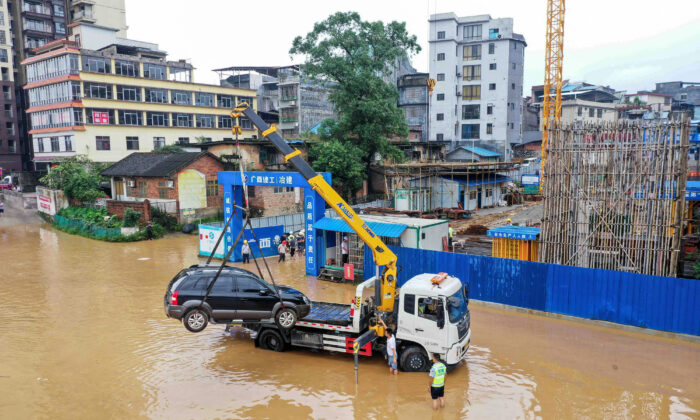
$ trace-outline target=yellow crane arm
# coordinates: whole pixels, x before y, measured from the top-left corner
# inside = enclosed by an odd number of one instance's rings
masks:
[[[382,274],[378,273],[380,281],[377,306],[378,311],[392,312],[394,307],[397,271],[397,257],[342,198],[328,183],[321,175],[316,173],[311,167],[301,156],[301,152],[290,147],[276,131],[276,127],[270,127],[251,109],[247,103],[242,103],[237,106],[231,114],[232,118],[238,118],[244,114],[261,132],[264,137],[268,138],[283,155],[286,162],[292,163],[297,170],[307,181],[310,185],[349,226],[372,251],[376,267],[383,266]]]

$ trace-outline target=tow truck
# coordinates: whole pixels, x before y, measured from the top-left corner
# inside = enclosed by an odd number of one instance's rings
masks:
[[[323,302],[312,302],[311,312],[289,329],[282,329],[274,321],[250,323],[241,322],[242,327],[250,330],[257,346],[268,350],[283,351],[290,346],[355,354],[356,370],[358,355],[367,356],[383,352],[386,347],[385,325],[395,326],[399,367],[404,371],[426,371],[430,367],[430,354],[435,354],[450,367],[455,366],[465,359],[471,339],[468,285],[464,285],[459,279],[446,273],[429,273],[417,275],[410,279],[397,290],[397,257],[325,180],[321,175],[316,173],[302,157],[300,151],[292,148],[277,132],[275,127],[268,126],[244,101],[230,113],[236,123],[244,116],[283,154],[285,162],[291,163],[310,185],[349,226],[372,251],[375,263],[375,276],[357,286],[355,296],[350,304]]]

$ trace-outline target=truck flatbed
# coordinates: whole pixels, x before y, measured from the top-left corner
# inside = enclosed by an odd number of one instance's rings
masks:
[[[345,304],[312,301],[311,308],[311,312],[305,317],[299,321],[303,325],[303,323],[317,323],[341,326],[346,327],[352,325],[351,309],[351,305]]]

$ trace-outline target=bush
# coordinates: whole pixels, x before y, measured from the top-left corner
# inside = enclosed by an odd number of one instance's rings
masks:
[[[160,225],[160,227],[164,228],[168,231],[178,231],[178,226],[177,219],[156,207],[152,207],[152,221],[155,227],[156,224]]]
[[[119,228],[124,227],[124,223],[115,215],[110,216],[105,209],[101,209],[78,207],[68,207],[59,211],[58,214],[67,218],[74,219],[78,219],[98,226],[112,228]]]
[[[124,227],[132,227],[137,226],[142,214],[141,212],[136,211],[131,208],[127,208],[124,213],[123,222]]]

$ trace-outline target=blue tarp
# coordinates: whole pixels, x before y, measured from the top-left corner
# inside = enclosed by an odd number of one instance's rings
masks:
[[[365,222],[373,232],[379,236],[395,238],[399,237],[407,227],[407,225],[375,222]],[[337,218],[324,217],[312,225],[316,229],[332,231],[349,233],[354,232],[344,220]]]
[[[536,240],[538,235],[540,234],[540,228],[535,227],[513,226],[503,226],[497,228],[491,229],[487,231],[487,236],[490,237],[503,238],[527,240]]]
[[[468,151],[483,157],[497,157],[501,156],[501,154],[484,148],[478,147],[462,146],[461,148]]]

